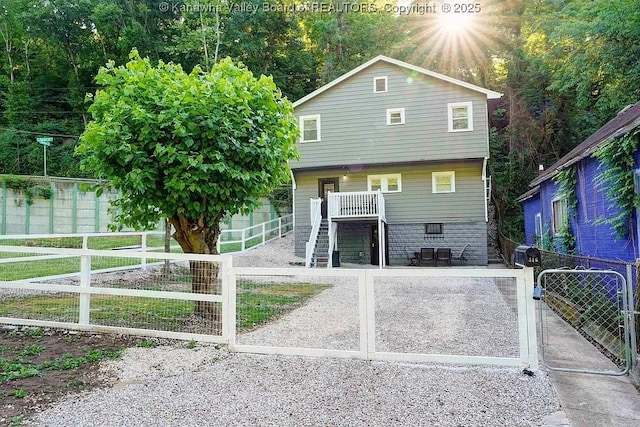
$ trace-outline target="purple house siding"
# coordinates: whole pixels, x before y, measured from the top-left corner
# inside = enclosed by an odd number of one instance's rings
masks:
[[[539,193],[532,196],[523,203],[524,216],[525,238],[525,244],[534,246],[537,245],[536,232],[535,217],[537,213],[541,213],[540,195]]]
[[[620,211],[607,196],[606,191],[599,178],[604,171],[604,166],[592,155],[601,147],[615,143],[623,136],[638,138],[638,143],[640,147],[640,138],[636,132],[640,127],[640,102],[623,110],[619,114],[548,169],[542,173],[529,184],[533,189],[518,198],[523,204],[525,233],[527,244],[535,244],[535,214],[541,212],[543,231],[551,234],[553,219],[552,203],[557,197],[558,186],[553,180],[559,171],[572,167],[576,168],[576,187],[577,207],[576,212],[570,212],[570,226],[575,239],[575,253],[579,255],[618,261],[633,262],[640,257],[637,211],[632,214],[630,231],[626,238],[617,238],[613,229],[609,224],[604,224],[603,220],[615,217]],[[637,188],[640,187],[640,149],[634,153]],[[561,251],[556,237],[556,250]]]
[[[573,222],[572,227],[576,240],[576,254],[606,259],[625,261],[634,261],[637,257],[637,246],[634,241],[636,236],[635,225],[627,238],[620,239],[616,238],[615,232],[610,225],[601,223],[602,219],[614,217],[619,213],[619,209],[609,201],[606,195],[606,189],[598,185],[598,177],[604,170],[598,160],[590,157],[579,162],[577,170],[577,186],[578,205],[576,218]]]

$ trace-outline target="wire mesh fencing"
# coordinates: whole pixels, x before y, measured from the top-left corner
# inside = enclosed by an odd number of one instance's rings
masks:
[[[0,253],[11,253],[10,262],[0,263],[0,316],[5,323],[30,324],[34,321],[49,322],[43,326],[71,326],[82,328],[102,327],[142,334],[174,333],[173,338],[184,338],[188,334],[198,334],[200,339],[210,340],[223,337],[223,305],[226,301],[223,291],[224,257],[211,257],[200,255],[142,253],[131,251],[95,251],[83,249],[34,248],[0,246]],[[19,251],[33,249],[33,253]]]
[[[520,352],[516,279],[511,277],[445,277],[414,277],[401,279],[383,277],[375,279],[375,310],[376,350],[383,352],[445,354],[450,355],[517,358]]]
[[[294,348],[316,348],[346,351],[358,351],[360,347],[360,315],[358,277],[339,277],[323,276],[321,271],[297,269],[298,272],[314,272],[314,275],[237,275],[236,284],[236,344],[241,345]],[[283,269],[283,273],[296,271],[296,269]]]
[[[629,299],[635,307],[635,313],[640,312],[640,264],[575,255],[541,250],[541,266],[536,268],[535,274],[537,278],[541,271],[553,269],[571,269],[604,271],[602,270],[615,271],[631,282],[632,294]],[[500,235],[500,248],[506,260],[513,266],[513,252],[520,244],[502,235]],[[617,330],[619,323],[619,316],[605,315],[599,317],[598,324],[605,324],[604,328],[610,330]],[[603,350],[606,343],[597,333],[589,337]],[[602,351],[616,364],[621,360],[608,351]],[[640,317],[636,314],[634,318],[636,332],[640,329]],[[635,339],[636,352],[640,354],[640,340]],[[600,298],[595,298],[600,301],[605,301]],[[630,269],[632,274],[627,274]]]
[[[540,276],[540,283],[544,290],[543,300],[550,309],[594,345],[620,368],[624,369],[628,366],[630,354],[628,354],[629,338],[625,315],[628,311],[628,301],[626,293],[626,282],[623,276],[614,272],[591,270],[547,270]],[[542,321],[543,334],[551,334],[556,333],[545,327],[547,317],[543,316]]]

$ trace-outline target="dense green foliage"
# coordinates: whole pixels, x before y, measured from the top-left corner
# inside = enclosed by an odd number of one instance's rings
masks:
[[[503,101],[489,118],[495,129],[491,137],[493,196],[503,233],[516,237],[522,234],[521,208],[514,198],[527,190],[527,183],[537,174],[539,163],[547,167],[632,102],[640,100],[640,10],[635,2],[626,0],[517,0],[480,3],[481,10],[471,16],[472,23],[458,24],[465,31],[450,31],[441,22],[441,11],[402,13],[384,6],[389,2],[373,1],[376,12],[343,2],[326,2],[332,9],[295,8],[290,0],[250,0],[243,3],[189,0],[163,3],[155,0],[2,0],[0,10],[0,173],[42,174],[43,149],[34,139],[39,135],[51,135],[55,139],[48,151],[48,174],[68,176],[94,176],[95,171],[80,172],[72,153],[89,119],[84,97],[100,85],[94,79],[99,68],[111,60],[117,65],[125,64],[133,47],[153,62],[180,63],[187,74],[198,65],[207,72],[225,56],[244,63],[255,75],[271,75],[278,88],[291,100],[296,100],[334,78],[380,53],[504,93]]]
[[[169,218],[177,231],[175,236],[185,252],[206,253],[214,249],[219,233],[219,224],[224,216],[251,212],[259,203],[259,198],[265,196],[290,178],[288,160],[296,156],[295,142],[298,132],[291,102],[283,98],[270,77],[255,78],[251,72],[227,59],[215,63],[207,73],[196,66],[189,74],[183,71],[180,65],[160,61],[156,67],[133,50],[127,65],[117,67],[111,61],[99,71],[95,81],[103,88],[98,90],[89,111],[92,116],[76,150],[82,156],[82,168],[93,171],[120,191],[122,196],[113,202],[117,208],[116,221],[135,228],[151,228],[162,218]],[[194,243],[195,236],[205,240],[206,245]]]
[[[633,212],[640,207],[640,197],[636,192],[634,164],[635,160],[633,155],[638,149],[638,133],[620,138],[615,144],[610,144],[597,151],[594,155],[603,166],[601,174],[597,178],[597,184],[605,189],[606,196],[618,208],[617,215],[600,219],[601,222],[611,225],[618,239],[627,238],[633,229]]]

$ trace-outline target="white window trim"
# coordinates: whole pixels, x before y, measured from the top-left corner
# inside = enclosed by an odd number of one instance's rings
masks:
[[[317,142],[321,141],[321,116],[318,114],[314,115],[310,115],[300,116],[299,118],[300,138],[300,142]],[[313,140],[304,140],[304,122],[307,120],[311,120],[315,118],[317,125],[317,138]]]
[[[386,110],[387,114],[387,125],[389,126],[404,125],[405,123],[405,108],[391,108]],[[391,123],[391,115],[395,113],[400,113],[401,118],[401,122],[399,123]]]
[[[466,132],[473,131],[473,109],[472,102],[468,102],[448,103],[448,132]],[[454,129],[453,124],[453,109],[459,107],[467,107],[468,115],[468,128],[464,129]]]
[[[402,192],[402,183],[401,174],[382,174],[380,175],[368,175],[367,178],[368,191],[372,191],[372,180],[376,179],[380,179],[381,183],[381,191],[384,193],[398,193]],[[398,182],[398,190],[388,190],[388,183],[389,179],[394,179],[392,178],[396,178]]]
[[[552,227],[554,236],[556,236],[560,233],[558,229],[556,229],[556,213],[554,208],[554,204],[557,202],[564,201],[565,209],[565,225],[568,225],[569,221],[568,210],[568,200],[565,198],[555,198],[551,200]]]
[[[387,76],[378,76],[373,78],[373,93],[386,93],[388,90],[388,80]],[[377,90],[377,87],[376,82],[379,80],[384,80],[385,86],[384,90],[381,91]]]
[[[455,193],[455,171],[443,171],[439,172],[432,172],[432,191],[434,194]],[[446,176],[451,178],[451,189],[448,191],[438,191],[437,186],[437,178],[442,176]]]

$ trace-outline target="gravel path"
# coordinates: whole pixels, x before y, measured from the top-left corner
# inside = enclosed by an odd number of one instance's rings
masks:
[[[102,363],[102,374],[113,379],[113,387],[73,396],[37,416],[33,423],[44,426],[199,426],[203,425],[236,426],[530,426],[548,425],[544,418],[558,409],[558,402],[545,371],[530,377],[513,368],[439,366],[432,364],[409,364],[325,358],[311,358],[230,353],[224,348],[201,344],[192,349],[182,343],[152,349],[134,348],[127,350],[121,360]],[[388,325],[379,331],[375,344],[382,350],[403,350],[510,356],[517,354],[517,333],[514,316],[492,281],[471,279],[453,282],[390,280],[376,282],[376,325]],[[303,307],[273,323],[239,337],[239,343],[272,343],[341,349],[358,349],[357,286],[346,279],[319,294]],[[285,266],[298,261],[292,254],[292,240],[290,236],[233,258],[235,266]],[[425,332],[416,339],[416,329]]]

